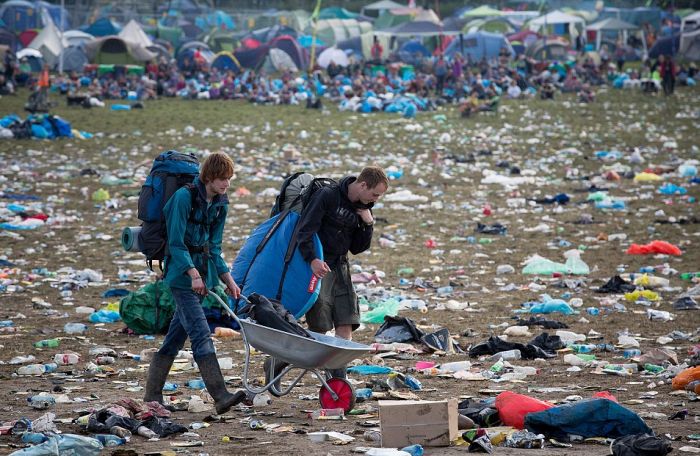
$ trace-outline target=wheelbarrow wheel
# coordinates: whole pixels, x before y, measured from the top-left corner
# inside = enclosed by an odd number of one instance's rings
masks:
[[[355,404],[355,394],[353,386],[345,379],[334,377],[326,381],[328,385],[338,397],[338,400],[334,400],[330,392],[323,386],[320,388],[319,397],[319,401],[322,408],[327,409],[342,408],[346,414],[353,409]]]

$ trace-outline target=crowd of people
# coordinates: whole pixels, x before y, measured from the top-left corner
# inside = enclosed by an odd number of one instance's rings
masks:
[[[359,110],[366,112],[383,110],[404,111],[407,103],[417,110],[430,110],[441,104],[457,103],[465,118],[476,112],[496,110],[501,97],[513,99],[529,98],[554,99],[558,93],[576,93],[581,102],[595,101],[595,87],[611,82],[622,73],[630,81],[659,81],[649,86],[663,89],[666,95],[672,95],[676,80],[684,81],[695,76],[697,68],[676,65],[670,57],[660,57],[657,62],[644,61],[639,69],[625,71],[608,59],[594,60],[594,56],[580,53],[578,59],[564,62],[539,62],[523,55],[511,60],[506,53],[495,59],[474,61],[457,53],[450,59],[442,55],[420,59],[409,67],[391,56],[385,60],[378,58],[367,61],[351,61],[350,65],[342,67],[332,62],[324,69],[317,66],[312,73],[307,74],[285,71],[271,75],[262,70],[224,71],[209,66],[204,58],[194,56],[178,65],[177,61],[163,58],[148,63],[142,72],[129,72],[126,67],[115,66],[114,71],[100,74],[96,65],[88,66],[83,73],[54,74],[50,80],[51,91],[92,101],[91,106],[98,106],[106,99],[148,100],[164,97],[178,97],[190,99],[243,99],[260,104],[305,104],[309,107],[321,107],[323,99],[338,104],[341,110]],[[4,58],[4,71],[0,77],[0,94],[11,94],[18,84],[45,91],[46,83],[44,72],[33,73],[26,63],[13,61],[14,56],[9,51]]]

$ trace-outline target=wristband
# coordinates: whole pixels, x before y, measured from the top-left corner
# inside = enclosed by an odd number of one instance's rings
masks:
[[[198,280],[202,280],[202,277],[200,276],[196,276],[198,277],[192,278],[192,281]]]

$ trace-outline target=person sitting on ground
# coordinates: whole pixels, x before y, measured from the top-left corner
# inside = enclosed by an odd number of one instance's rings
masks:
[[[578,94],[579,102],[582,103],[592,103],[595,99],[595,94],[591,88],[590,84],[583,84]]]
[[[517,99],[521,97],[522,93],[522,91],[517,82],[515,79],[511,79],[507,92],[507,97],[510,99]]]
[[[473,114],[479,111],[479,105],[480,105],[477,93],[474,91],[472,91],[469,97],[464,100],[461,104],[459,109],[460,111],[460,116],[463,118],[468,118]]]
[[[479,106],[478,110],[482,112],[492,112],[497,110],[500,100],[500,96],[495,92],[497,91],[490,86],[486,91],[486,98]]]
[[[540,92],[540,98],[543,100],[551,99],[553,100],[554,99],[555,89],[553,84],[550,79],[547,79],[543,84],[541,87]]]

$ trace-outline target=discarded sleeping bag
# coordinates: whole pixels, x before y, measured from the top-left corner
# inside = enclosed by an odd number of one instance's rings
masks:
[[[295,231],[300,215],[294,212],[284,212],[269,219],[255,228],[239,252],[233,263],[231,273],[244,296],[255,293],[276,299],[297,318],[303,316],[313,305],[318,297],[321,281],[316,279],[309,265],[303,258],[298,248]],[[322,256],[322,246],[316,234],[313,238],[315,251]],[[232,300],[235,310],[240,307],[242,303]],[[282,214],[286,214],[285,218],[279,219]]]
[[[501,421],[505,426],[511,426],[517,429],[523,429],[525,425],[526,414],[543,411],[555,407],[551,403],[539,400],[534,398],[509,391],[505,391],[497,396],[495,402],[495,408],[498,410]]]
[[[246,315],[260,325],[281,331],[309,338],[313,338],[296,320],[293,315],[276,300],[271,300],[256,293],[254,293],[248,296],[249,303],[239,311]]]
[[[535,413],[528,414],[525,418],[525,427],[532,432],[541,433],[548,437],[560,440],[568,440],[571,434],[585,438],[599,437],[614,438],[622,437],[627,435],[653,432],[639,416],[630,410],[610,400],[594,398],[566,404]]]
[[[611,446],[612,456],[664,456],[672,451],[672,447],[671,443],[651,434],[635,434],[616,439]]]

